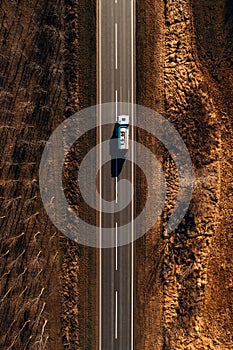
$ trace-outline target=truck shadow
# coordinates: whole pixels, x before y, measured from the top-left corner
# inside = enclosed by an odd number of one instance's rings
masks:
[[[125,157],[127,150],[122,150],[118,149],[117,127],[117,124],[115,124],[111,139],[109,143],[110,145],[111,166],[111,177],[117,177],[119,176],[121,172],[125,161]]]

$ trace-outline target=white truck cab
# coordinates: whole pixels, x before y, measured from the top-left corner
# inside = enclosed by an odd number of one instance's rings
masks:
[[[121,115],[117,117],[117,131],[118,145],[118,149],[128,150],[129,130],[129,116],[127,115]]]

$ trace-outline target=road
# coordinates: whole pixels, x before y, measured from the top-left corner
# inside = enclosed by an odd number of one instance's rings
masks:
[[[135,0],[98,0],[97,13],[97,72],[98,80],[97,87],[98,95],[97,100],[98,104],[109,102],[135,102]],[[113,248],[101,248],[99,255],[99,340],[98,349],[105,350],[114,350],[118,349],[127,350],[134,348],[133,320],[134,288],[134,243]],[[134,169],[133,162],[126,161],[122,162],[114,160],[105,165],[100,172],[100,193],[103,198],[112,202],[116,210],[121,199],[118,195],[117,183],[122,179],[127,179],[134,183]],[[101,227],[114,227],[116,231],[115,239],[117,243],[117,228],[127,222],[131,222],[131,233],[133,238],[133,223],[134,199],[129,206],[118,214],[101,214],[99,218]],[[99,129],[99,143],[112,138],[117,114],[129,114],[132,122],[133,114],[133,109],[125,110],[116,105],[109,115],[109,126]],[[130,131],[130,138],[134,140],[134,133],[131,126]],[[98,115],[101,119],[101,108]],[[117,164],[117,170],[113,167]]]

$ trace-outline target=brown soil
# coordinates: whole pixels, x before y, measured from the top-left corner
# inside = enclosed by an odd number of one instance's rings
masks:
[[[137,89],[138,103],[162,112],[176,127],[186,144],[191,156],[195,172],[196,180],[192,200],[186,216],[175,232],[168,236],[164,234],[164,226],[175,203],[176,185],[170,179],[175,173],[173,164],[165,152],[160,152],[167,180],[167,184],[171,194],[166,203],[163,219],[150,233],[137,242],[137,259],[136,314],[136,349],[233,349],[233,321],[232,310],[233,294],[231,273],[233,266],[232,252],[233,246],[232,234],[233,230],[232,220],[232,113],[233,109],[232,78],[232,49],[233,7],[231,1],[195,1],[183,0],[171,1],[138,1],[137,48]],[[155,140],[151,140],[152,144],[156,145]]]
[[[38,170],[41,156],[46,141],[56,126],[73,113],[82,108],[95,104],[95,1],[77,0],[66,1],[55,0],[21,0],[11,1],[5,0],[0,3],[0,129],[1,139],[0,184],[1,269],[0,274],[1,286],[0,313],[1,325],[0,348],[20,350],[27,349],[47,349],[51,350],[68,349],[87,349],[96,342],[92,324],[96,323],[95,306],[95,251],[78,245],[58,233],[48,218],[41,202],[38,184]]]
[[[151,231],[137,242],[135,324],[136,349],[180,350],[233,349],[233,328],[232,305],[233,301],[232,252],[232,122],[233,97],[232,59],[233,9],[232,0],[176,0],[138,0],[137,8],[137,102],[164,114],[177,128],[189,149],[196,175],[196,182],[190,207],[183,221],[172,235],[167,236],[164,230],[165,224],[174,205],[177,188],[174,164],[158,142],[148,135],[147,146],[155,150],[163,163],[170,195],[166,202],[163,216]],[[1,323],[0,349],[45,349],[94,349],[96,342],[95,278],[96,266],[95,250],[77,245],[58,233],[47,217],[40,198],[38,183],[38,168],[45,142],[57,125],[73,113],[96,103],[95,8],[95,0],[19,0],[11,1],[3,0],[0,5],[0,126],[1,140],[0,171],[1,285],[0,315]],[[145,197],[145,187],[139,186],[140,198]],[[145,134],[138,132],[138,139],[143,142]],[[71,154],[67,160],[67,165],[73,161]]]

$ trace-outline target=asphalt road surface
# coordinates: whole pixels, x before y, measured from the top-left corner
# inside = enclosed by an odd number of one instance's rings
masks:
[[[134,103],[135,87],[135,0],[98,0],[97,21],[97,52],[98,62],[97,66],[98,82],[98,104],[109,102],[127,102]],[[133,320],[134,288],[134,243],[113,248],[100,248],[99,265],[99,341],[98,348],[102,350],[114,350],[118,349],[129,350],[134,348]],[[127,179],[134,183],[134,170],[133,161],[116,160],[113,156],[113,160],[105,165],[100,172],[100,193],[103,198],[112,202],[116,210],[120,199],[118,193],[117,184],[120,179]],[[133,225],[134,199],[126,209],[117,214],[101,214],[99,219],[101,227],[114,227],[116,232],[115,239],[117,243],[117,228],[127,222],[131,222],[131,233],[133,237]],[[109,126],[101,128],[99,132],[99,142],[112,139],[114,135],[115,122],[117,115],[129,114],[131,122],[134,117],[132,108],[125,110],[116,105],[109,115]],[[130,132],[130,138],[134,139],[132,126]],[[99,113],[101,119],[101,108]],[[134,157],[134,151],[131,156]]]

